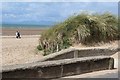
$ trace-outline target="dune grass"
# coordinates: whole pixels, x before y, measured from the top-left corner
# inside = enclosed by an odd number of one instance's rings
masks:
[[[94,14],[82,13],[80,14],[71,16],[63,22],[59,23],[55,25],[51,28],[43,33],[40,38],[39,40],[39,44],[37,48],[40,50],[44,50],[45,55],[65,49],[73,45],[74,44],[78,44],[80,43],[86,45],[94,43],[102,42],[100,41],[106,42],[114,40],[119,39],[120,33],[118,29],[118,21],[117,16],[114,15],[110,13],[106,13],[100,14],[96,13]]]

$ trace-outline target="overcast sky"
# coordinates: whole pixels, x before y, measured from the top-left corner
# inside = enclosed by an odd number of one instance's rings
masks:
[[[116,2],[5,2],[3,3],[2,4],[2,19],[4,23],[10,23],[19,24],[23,23],[30,24],[28,23],[39,24],[53,24],[54,22],[58,22],[62,21],[68,17],[74,14],[75,13],[79,13],[83,11],[87,11],[91,13],[96,13],[94,12],[101,13],[105,12],[107,11],[112,13],[116,15],[118,14],[118,3]]]

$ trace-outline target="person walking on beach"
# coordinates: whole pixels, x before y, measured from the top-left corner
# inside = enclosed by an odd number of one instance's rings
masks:
[[[19,31],[16,31],[16,38],[21,38],[20,33]]]

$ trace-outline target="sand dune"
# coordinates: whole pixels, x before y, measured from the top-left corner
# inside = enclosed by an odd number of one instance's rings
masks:
[[[2,56],[2,64],[3,66],[6,65],[20,64],[29,63],[37,61],[43,57],[42,54],[42,53],[35,54],[37,53],[36,45],[37,47],[38,43],[38,42],[40,35],[23,35],[21,39],[16,39],[15,36],[2,36],[2,54],[1,52]],[[108,48],[118,47],[118,41],[112,41],[114,42],[103,44],[101,44],[93,47],[99,47],[97,46],[102,47],[110,47]],[[79,48],[87,48],[86,46],[76,45],[78,46],[74,46],[74,47]]]

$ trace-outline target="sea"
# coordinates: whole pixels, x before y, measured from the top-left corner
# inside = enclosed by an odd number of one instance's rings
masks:
[[[29,24],[31,25],[26,24],[28,25],[24,24],[2,24],[0,27],[3,28],[12,28],[16,29],[21,28],[36,28],[43,29],[52,27],[52,25],[33,25]]]

